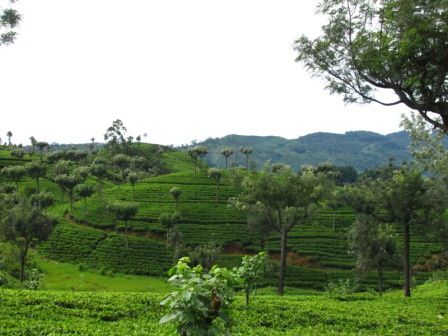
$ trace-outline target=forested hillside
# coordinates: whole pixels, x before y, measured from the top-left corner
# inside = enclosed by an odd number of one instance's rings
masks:
[[[386,164],[390,159],[394,159],[397,163],[411,159],[407,148],[409,144],[409,138],[406,132],[400,132],[383,135],[372,132],[360,131],[355,131],[342,134],[327,133],[319,132],[289,140],[284,138],[272,136],[252,136],[230,135],[220,138],[209,139],[199,144],[209,148],[209,153],[206,157],[207,162],[212,166],[223,167],[226,159],[220,153],[222,148],[229,147],[234,148],[234,153],[229,159],[229,165],[245,165],[245,157],[240,151],[240,147],[249,146],[253,149],[250,159],[260,169],[267,160],[286,163],[296,169],[305,164],[315,165],[325,161],[331,162],[339,166],[354,166],[359,172]]]

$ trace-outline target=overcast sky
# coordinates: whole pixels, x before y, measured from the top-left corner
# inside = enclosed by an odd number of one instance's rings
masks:
[[[176,145],[230,134],[259,135],[275,135],[292,138],[319,131],[341,133],[354,130],[368,130],[385,134],[399,130],[400,114],[409,110],[405,107],[384,108],[378,105],[362,106],[344,104],[341,96],[329,96],[321,80],[312,78],[295,59],[293,41],[301,35],[317,36],[324,21],[314,13],[318,0],[225,0],[158,0],[71,0],[19,0],[16,6],[23,16],[16,44],[0,48],[0,136],[5,140],[7,131],[12,130],[14,142],[28,144],[30,135],[49,142],[69,143],[88,142],[92,136],[101,141],[106,128],[118,117],[127,127],[130,135],[148,134],[147,142]]]

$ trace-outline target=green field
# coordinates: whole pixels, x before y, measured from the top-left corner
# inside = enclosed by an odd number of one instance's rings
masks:
[[[232,335],[295,335],[448,335],[448,283],[439,281],[426,284],[416,290],[413,298],[403,299],[400,292],[387,293],[382,299],[366,294],[351,297],[347,302],[325,296],[295,295],[280,298],[267,295],[255,297],[249,310],[244,307],[242,297],[237,297],[232,306]],[[151,293],[110,293],[0,290],[0,336],[39,335],[133,335],[175,335],[174,325],[159,325],[158,321],[165,312],[159,304],[164,295]]]

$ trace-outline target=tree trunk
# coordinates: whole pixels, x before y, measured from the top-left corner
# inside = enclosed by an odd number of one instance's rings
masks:
[[[25,244],[24,249],[25,250],[21,251],[20,260],[20,279],[21,283],[23,283],[25,278],[25,264],[28,251],[28,245],[29,245],[28,241],[25,240]]]
[[[249,305],[250,297],[249,285],[246,285],[245,292],[245,299],[246,307],[250,306]]]
[[[128,229],[127,220],[125,220],[125,247],[127,248],[129,247],[128,236]]]
[[[228,158],[229,157],[225,156],[225,163],[226,163],[225,167],[227,170],[228,166]]]
[[[216,201],[219,202],[219,183],[217,183],[216,186]]]
[[[84,197],[84,221],[86,221],[87,213],[87,207],[86,203],[87,197]]]
[[[249,159],[249,155],[247,153],[246,155],[246,168],[249,172],[249,162],[248,164]]]
[[[410,249],[410,231],[409,222],[405,222],[407,223],[404,223],[404,252],[403,256],[404,260],[404,269],[403,267],[404,273],[404,293],[405,297],[410,297],[411,295],[411,284],[410,263],[409,251]]]
[[[133,183],[132,187],[133,193],[133,201],[135,201],[135,186]]]
[[[382,296],[383,288],[383,265],[380,263],[378,267],[378,281],[379,279],[378,288],[379,295],[380,297]]]
[[[38,176],[36,179],[37,189],[37,193],[40,193],[40,180]]]
[[[70,211],[74,210],[73,209],[73,190],[70,190],[69,194],[70,202]]]
[[[279,295],[283,295],[284,293],[285,282],[286,272],[286,266],[287,244],[287,232],[284,228],[281,232],[281,255],[280,259],[279,280],[278,287],[277,291]]]

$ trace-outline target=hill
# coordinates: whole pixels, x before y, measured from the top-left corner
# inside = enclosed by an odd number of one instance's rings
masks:
[[[364,131],[354,131],[341,134],[319,132],[289,140],[281,137],[271,136],[253,136],[229,135],[222,138],[210,138],[198,144],[205,146],[209,149],[209,153],[206,157],[207,162],[212,166],[223,167],[225,163],[224,157],[219,153],[223,147],[230,147],[234,149],[234,154],[230,158],[229,163],[233,165],[245,165],[245,158],[238,150],[243,146],[249,146],[253,148],[253,152],[250,157],[259,169],[268,160],[275,162],[285,162],[297,170],[301,165],[308,164],[316,165],[322,162],[329,161],[340,166],[354,166],[359,172],[386,164],[392,158],[397,162],[411,159],[407,149],[409,138],[406,132],[399,132],[385,135]]]
[[[84,202],[81,198],[75,201],[73,209],[50,173],[54,167],[48,162],[49,174],[41,182],[41,189],[52,192],[56,197],[56,203],[47,211],[57,218],[58,222],[49,240],[37,247],[40,253],[49,258],[78,265],[86,265],[106,273],[121,273],[162,276],[172,264],[175,250],[167,245],[167,228],[159,223],[159,215],[179,210],[182,218],[178,225],[183,245],[191,250],[207,244],[218,244],[221,248],[217,263],[232,268],[240,263],[242,255],[255,253],[263,249],[256,235],[248,229],[245,214],[227,204],[229,198],[238,196],[241,190],[233,184],[233,173],[225,170],[220,189],[220,198],[216,200],[216,185],[207,176],[205,167],[195,175],[193,162],[186,153],[166,148],[162,151],[147,151],[148,155],[157,156],[151,160],[171,173],[159,175],[144,175],[134,187],[125,181],[113,183],[109,180],[92,176],[87,178],[87,183],[95,187],[95,193]],[[294,228],[289,237],[289,253],[288,257],[287,286],[322,290],[331,281],[357,277],[353,270],[355,262],[354,257],[348,254],[347,234],[355,215],[348,209],[341,208],[336,210],[322,209],[312,223]],[[108,203],[114,200],[134,201],[138,206],[138,214],[129,223],[129,247],[125,247],[124,222],[116,220],[107,209]],[[436,238],[412,234],[411,257],[413,264],[442,249]],[[280,240],[278,234],[273,233],[266,245],[271,257],[272,266],[262,285],[275,285],[277,281],[278,262],[280,247]],[[401,275],[399,269],[390,269],[385,274],[385,287],[397,287],[401,286]],[[364,287],[375,287],[377,279],[375,272],[365,273],[360,283]],[[32,193],[36,181],[26,177],[20,184],[19,193]],[[182,191],[177,207],[169,191],[174,186]],[[430,273],[415,273],[415,280],[421,281],[429,277]],[[108,174],[114,180],[120,178],[116,168],[111,168]],[[95,160],[99,154],[90,153],[83,165]],[[26,160],[39,159],[36,155]],[[240,170],[240,174],[246,174],[245,170]],[[83,213],[86,204],[87,214]]]

